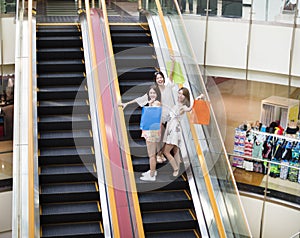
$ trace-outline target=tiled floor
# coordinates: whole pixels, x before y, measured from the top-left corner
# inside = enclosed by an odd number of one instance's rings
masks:
[[[12,165],[13,155],[12,151],[13,149],[13,145],[12,141],[0,141],[0,180],[3,179],[7,179],[12,177]]]

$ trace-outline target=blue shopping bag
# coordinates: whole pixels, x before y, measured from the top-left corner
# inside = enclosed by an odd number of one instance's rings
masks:
[[[143,107],[142,110],[141,120],[140,125],[140,129],[143,130],[160,130],[161,120],[162,108],[160,107]]]

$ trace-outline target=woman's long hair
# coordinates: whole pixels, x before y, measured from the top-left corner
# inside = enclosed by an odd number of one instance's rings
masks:
[[[157,85],[156,79],[157,75],[160,75],[163,79],[165,84],[165,78],[164,74],[160,71],[158,71],[154,73],[153,79],[155,84]]]
[[[150,98],[149,93],[152,88],[155,92],[156,92],[157,96],[156,100],[160,102],[161,102],[161,94],[160,90],[156,84],[152,84],[154,85],[151,85],[147,93],[148,97],[148,100],[150,100]]]
[[[181,91],[182,91],[182,92],[185,97],[185,101],[184,99],[183,105],[187,105],[185,106],[190,107],[190,93],[188,89],[184,87],[183,87],[179,89],[178,92]]]

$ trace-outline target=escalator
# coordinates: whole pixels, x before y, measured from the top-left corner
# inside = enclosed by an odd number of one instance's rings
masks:
[[[136,182],[145,235],[147,237],[201,237],[199,227],[186,175],[183,170],[181,175],[175,179],[171,177],[172,171],[171,166],[167,163],[157,164],[158,175],[155,182],[148,182],[139,180],[141,173],[149,169],[149,160],[145,141],[141,136],[139,125],[141,114],[141,109],[138,105],[130,104],[124,110],[125,120],[129,142],[130,150]],[[158,63],[153,45],[151,34],[147,24],[132,24],[128,25],[124,24],[111,24],[110,28],[121,94],[123,102],[127,102],[146,93],[153,81],[154,72],[158,69]]]
[[[40,237],[104,237],[102,217],[95,157],[87,85],[85,77],[85,66],[81,34],[80,24],[37,24],[37,38],[36,42],[37,52],[37,102],[38,138],[39,197],[40,225]]]

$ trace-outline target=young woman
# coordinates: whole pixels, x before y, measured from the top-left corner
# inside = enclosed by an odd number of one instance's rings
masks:
[[[173,76],[173,67],[175,66],[172,66],[170,77],[168,82],[166,82],[164,75],[162,72],[158,71],[154,74],[154,79],[156,84],[159,88],[162,96],[162,127],[161,125],[162,133],[161,132],[162,138],[163,138],[167,122],[167,120],[168,114],[170,110],[174,105],[173,101],[171,100],[172,96],[172,91],[175,85],[173,81],[172,74]],[[166,159],[163,155],[163,146],[162,139],[158,148],[162,148],[158,151],[156,158],[158,163],[162,163],[167,160]]]
[[[156,154],[158,149],[157,146],[161,139],[161,134],[160,130],[143,130],[141,135],[146,141],[147,151],[149,158],[150,169],[146,172],[142,173],[142,177],[140,177],[141,180],[148,181],[155,181],[157,173],[156,168]],[[150,107],[157,107],[161,106],[161,93],[157,85],[152,85],[147,93],[147,103],[144,104]],[[137,102],[133,100],[129,102],[128,101],[127,105],[135,102]]]
[[[178,94],[177,105],[173,106],[169,113],[168,121],[163,140],[165,144],[163,150],[164,154],[169,161],[173,169],[173,175],[174,177],[178,176],[179,172],[181,159],[180,157],[179,148],[182,140],[182,136],[180,122],[185,112],[191,111],[192,107],[190,104],[190,94],[188,88],[183,87],[178,90]],[[172,156],[171,151],[174,151]]]
[[[169,111],[174,105],[173,101],[171,100],[172,96],[172,90],[175,85],[173,81],[173,74],[175,62],[173,57],[171,57],[172,61],[172,64],[170,69],[169,80],[166,80],[164,74],[160,71],[155,72],[154,75],[154,81],[156,85],[159,89],[161,94],[162,118],[161,134],[163,138],[163,136],[165,128],[167,116]],[[142,96],[134,99],[126,103],[121,103],[121,105],[124,109],[127,105],[134,103],[136,103],[141,107],[145,106],[148,102],[148,95],[146,94]],[[160,149],[159,150],[157,154],[157,161],[158,163],[162,163],[166,160],[163,155],[162,150],[162,138],[158,143],[157,149],[158,148]]]

